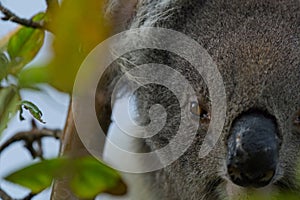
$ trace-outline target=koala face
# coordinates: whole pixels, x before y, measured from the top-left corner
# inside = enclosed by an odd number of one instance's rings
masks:
[[[227,107],[225,124],[221,136],[211,152],[205,158],[199,158],[199,151],[210,122],[211,110],[211,105],[208,88],[200,75],[192,69],[186,61],[179,57],[167,52],[157,51],[147,51],[134,53],[131,57],[137,65],[145,63],[160,63],[170,65],[184,76],[193,86],[197,94],[197,101],[190,101],[185,106],[190,110],[190,114],[196,116],[195,121],[200,124],[194,141],[181,157],[163,169],[154,172],[131,176],[132,180],[144,180],[145,187],[132,194],[131,198],[144,199],[224,199],[245,198],[253,191],[269,190],[275,192],[286,191],[296,193],[300,191],[299,185],[296,181],[296,176],[298,161],[300,154],[300,79],[300,1],[263,1],[253,0],[245,2],[237,1],[200,1],[186,0],[184,1],[142,1],[137,3],[134,16],[129,26],[130,28],[153,26],[168,28],[182,32],[197,41],[211,56],[222,76],[226,92],[226,103]],[[168,115],[165,126],[158,134],[143,141],[148,151],[158,149],[168,144],[178,129],[178,119],[180,115],[180,106],[172,93],[165,87],[154,85],[149,85],[138,90],[135,95],[135,103],[140,125],[149,123],[148,111],[153,104],[160,104],[165,108]],[[151,195],[145,196],[146,190],[150,191]]]

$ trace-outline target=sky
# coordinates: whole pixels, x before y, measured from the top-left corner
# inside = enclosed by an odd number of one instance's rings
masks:
[[[36,104],[41,110],[43,114],[42,119],[47,123],[45,124],[37,123],[39,127],[45,127],[54,129],[58,128],[62,129],[65,121],[67,112],[69,99],[68,95],[59,92],[45,85],[43,85],[44,92],[23,91],[21,95],[24,100],[29,100]],[[2,152],[0,159],[0,187],[15,198],[21,198],[28,194],[29,190],[20,187],[7,182],[1,178],[6,175],[31,163],[32,163],[31,156],[23,146],[23,143],[19,142],[13,145],[12,145]],[[46,7],[45,0],[1,0],[2,5],[3,5],[21,17],[29,18],[33,15],[41,11],[45,10]],[[7,129],[5,130],[0,138],[0,144],[5,141],[14,134],[19,131],[30,130],[30,122],[31,118],[29,114],[25,112],[24,114],[25,120],[21,122],[17,116],[10,122]],[[41,51],[31,64],[36,65],[44,63],[51,58],[51,43],[53,36],[50,34],[46,34],[46,42]],[[59,147],[59,142],[54,139],[44,139],[43,144],[46,158],[52,158],[57,156]],[[14,30],[17,26],[16,24],[9,22],[4,22],[0,20],[0,39],[8,33]],[[50,198],[50,190],[46,190],[32,199],[34,200],[45,200]]]

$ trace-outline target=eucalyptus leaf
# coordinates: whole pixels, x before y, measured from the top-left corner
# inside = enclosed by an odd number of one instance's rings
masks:
[[[108,192],[116,190],[115,194],[126,194],[126,187],[118,173],[113,169],[100,162],[96,159],[91,157],[83,157],[81,158],[57,158],[49,160],[44,160],[38,163],[36,163],[17,171],[5,177],[5,179],[11,182],[28,188],[35,194],[40,192],[50,186],[53,180],[59,178],[69,178],[70,182],[70,187],[75,194],[80,198],[92,198],[103,192]]]
[[[1,80],[5,77],[7,76],[8,72],[8,70],[9,60],[5,54],[6,53],[0,53],[0,80]]]
[[[105,192],[105,193],[109,193],[117,195],[121,195],[126,193],[126,186],[117,172],[111,168],[106,166],[93,157],[86,157],[75,160],[76,172],[72,177],[71,183],[71,189],[78,197],[83,198],[94,198],[97,194]]]
[[[72,91],[75,78],[81,64],[92,49],[109,36],[111,29],[110,24],[101,13],[104,1],[95,0],[83,1],[64,0],[61,4],[60,8],[53,16],[51,23],[49,23],[49,27],[55,35],[53,43],[53,51],[54,55],[53,59],[49,64],[49,79],[52,86],[61,91],[71,93]]]
[[[47,83],[49,79],[48,74],[48,68],[46,67],[39,67],[35,66],[33,67],[29,67],[24,69],[19,73],[18,78],[18,84],[20,88],[33,88],[36,84],[43,83]]]
[[[33,164],[17,171],[7,176],[5,179],[11,182],[22,186],[28,188],[32,191],[32,193],[36,194],[47,188],[51,185],[52,182],[54,177],[57,177],[59,173],[63,170],[63,167],[67,165],[67,160],[65,159],[54,159],[50,160],[44,160],[38,163]]]
[[[19,92],[15,86],[8,86],[10,87],[1,88],[0,91],[0,136],[4,129],[6,129],[8,123],[13,116],[15,116],[15,115],[19,108],[19,103],[21,99]]]
[[[42,113],[40,109],[33,103],[29,101],[23,101],[21,102],[20,115],[20,120],[24,120],[24,117],[22,116],[23,110],[23,108],[29,111],[32,116],[36,119],[42,123],[46,123],[42,120]]]
[[[7,51],[9,55],[11,60],[10,69],[10,73],[13,74],[17,74],[25,65],[31,61],[32,61],[39,51],[43,44],[44,43],[45,31],[40,29],[36,29],[28,27],[23,27],[17,31],[14,35],[12,35],[8,43],[7,47]],[[37,17],[38,19],[42,18],[42,14],[38,14]]]

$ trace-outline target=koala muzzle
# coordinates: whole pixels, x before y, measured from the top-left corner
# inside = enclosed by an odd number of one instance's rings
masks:
[[[265,186],[269,184],[275,174],[278,160],[280,141],[279,141],[276,123],[273,117],[264,114],[260,112],[251,112],[240,115],[234,122],[227,142],[228,146],[227,153],[227,170],[228,176],[232,182],[240,186],[247,187],[254,187],[256,188]]]

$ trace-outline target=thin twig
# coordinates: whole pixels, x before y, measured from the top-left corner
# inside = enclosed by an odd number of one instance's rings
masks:
[[[0,11],[5,15],[1,19],[5,21],[11,21],[21,25],[33,28],[46,29],[43,25],[44,24],[38,23],[40,22],[35,22],[29,19],[22,18],[18,16],[8,9],[2,5],[1,1],[0,3]]]
[[[30,193],[25,197],[17,200],[31,200],[35,195],[36,197],[36,194]]]
[[[61,130],[57,129],[54,130],[45,128],[41,129],[38,129],[34,120],[32,120],[32,129],[28,131],[24,131],[16,133],[15,135],[10,138],[0,146],[0,154],[1,154],[3,150],[12,144],[19,141],[24,141],[25,143],[24,147],[25,146],[32,156],[34,158],[38,157],[42,159],[43,159],[43,152],[41,140],[45,137],[50,137],[58,139],[60,139],[62,132]],[[0,199],[7,200],[16,200],[13,198],[0,188]],[[36,194],[29,193],[28,195],[23,198],[18,200],[31,200],[35,195]],[[33,146],[33,142],[37,142],[37,151]]]
[[[9,195],[2,189],[0,187],[0,199],[3,200],[31,200],[35,195],[36,197],[36,194],[30,193],[26,196],[23,198],[19,199],[15,199]]]
[[[0,146],[0,153],[6,148],[12,144],[19,141],[24,141],[25,143],[24,147],[25,146],[30,153],[33,158],[39,157],[39,158],[43,159],[43,152],[41,143],[41,139],[45,137],[50,137],[58,139],[61,137],[62,131],[58,129],[53,130],[51,129],[44,128],[39,130],[33,120],[32,125],[32,129],[28,131],[25,131],[19,132],[14,135],[1,145]],[[37,142],[38,146],[37,147],[37,151],[33,146],[33,142]]]
[[[13,200],[13,198],[8,195],[5,191],[0,188],[0,199],[5,200]]]

